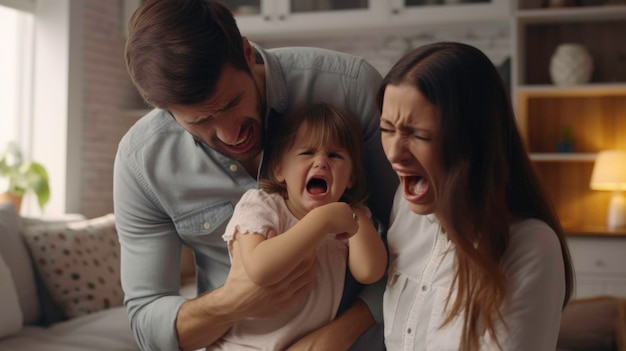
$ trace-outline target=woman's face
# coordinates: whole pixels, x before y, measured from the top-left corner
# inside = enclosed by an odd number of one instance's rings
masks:
[[[443,173],[440,157],[437,153],[433,141],[438,131],[437,124],[437,114],[435,106],[431,103],[412,85],[388,85],[385,90],[383,101],[380,127],[382,144],[386,156],[400,180],[404,196],[413,212],[424,215],[436,212],[437,186],[442,181]]]

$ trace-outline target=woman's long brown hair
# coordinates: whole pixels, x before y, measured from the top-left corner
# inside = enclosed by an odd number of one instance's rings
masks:
[[[455,245],[455,268],[453,284],[459,290],[454,301],[448,300],[452,306],[443,325],[449,323],[459,312],[465,312],[464,326],[460,345],[462,350],[478,350],[480,337],[487,332],[496,337],[496,323],[502,319],[500,311],[507,295],[507,282],[501,263],[510,241],[509,229],[513,221],[526,218],[534,218],[545,222],[554,230],[560,242],[565,272],[565,297],[563,307],[568,302],[573,286],[573,273],[569,254],[560,222],[533,169],[517,128],[510,102],[499,74],[489,59],[476,48],[461,43],[437,43],[418,48],[406,54],[387,74],[378,92],[378,101],[381,108],[385,89],[388,85],[408,85],[417,88],[437,109],[439,131],[434,143],[443,163],[446,175],[437,191],[437,207],[441,222],[449,238]]]

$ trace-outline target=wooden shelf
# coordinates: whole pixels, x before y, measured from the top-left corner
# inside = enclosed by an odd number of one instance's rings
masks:
[[[594,162],[596,158],[597,153],[530,153],[529,156],[532,161],[541,162]]]
[[[617,5],[613,6],[596,6],[580,7],[558,8],[526,9],[517,11],[516,16],[519,21],[525,23],[546,23],[569,22],[605,21],[618,20],[623,20],[626,16],[626,6]]]
[[[579,227],[563,228],[567,235],[576,236],[597,236],[616,237],[626,236],[626,228],[622,228],[618,229],[610,230],[606,227],[602,226],[591,226],[587,227]]]
[[[581,85],[561,86],[550,84],[521,85],[517,88],[517,92],[520,96],[520,98],[540,98],[544,97],[548,98],[557,97],[584,97],[607,96],[626,96],[626,82],[622,83],[593,83]]]

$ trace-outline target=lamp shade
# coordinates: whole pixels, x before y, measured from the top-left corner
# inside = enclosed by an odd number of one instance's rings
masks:
[[[621,191],[626,190],[626,150],[606,150],[598,153],[592,173],[590,184],[590,188],[594,190]]]

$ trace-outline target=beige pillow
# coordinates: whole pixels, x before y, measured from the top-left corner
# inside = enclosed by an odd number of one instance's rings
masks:
[[[113,213],[97,218],[67,223],[54,223],[33,225],[25,227],[23,235],[31,253],[37,269],[52,297],[68,317],[73,318],[123,304],[123,294],[120,282],[120,248]]]

